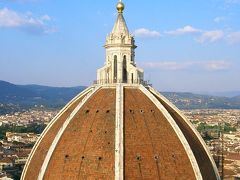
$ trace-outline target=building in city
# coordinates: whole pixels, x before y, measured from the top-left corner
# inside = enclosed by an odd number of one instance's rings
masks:
[[[28,143],[35,143],[37,141],[38,137],[38,135],[33,133],[18,133],[6,132],[6,137],[8,142],[13,142]]]
[[[117,4],[118,16],[112,31],[107,37],[105,46],[106,52],[106,59],[104,67],[97,71],[97,80],[95,84],[83,91],[64,107],[50,123],[44,131],[35,145],[26,164],[21,178],[27,180],[42,179],[48,180],[60,179],[114,179],[118,180],[127,179],[185,179],[189,180],[198,179],[213,180],[220,179],[216,166],[202,138],[192,125],[173,104],[144,81],[144,74],[142,69],[137,67],[135,61],[135,44],[134,37],[130,34],[123,16],[124,4],[120,2]]]

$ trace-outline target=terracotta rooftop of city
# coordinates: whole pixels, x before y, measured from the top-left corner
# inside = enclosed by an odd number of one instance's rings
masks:
[[[204,142],[198,132],[179,110],[163,96],[155,90],[144,81],[144,74],[142,69],[137,67],[135,61],[135,43],[134,38],[129,32],[123,14],[124,6],[122,2],[117,3],[118,16],[112,32],[107,37],[105,46],[106,50],[106,61],[104,67],[97,71],[97,80],[93,85],[82,92],[66,105],[50,123],[44,131],[34,147],[26,164],[21,178],[25,180],[43,179],[47,180],[72,179],[104,179],[109,180],[113,179],[117,180],[130,179],[157,179],[166,180],[177,179],[192,180],[196,179],[213,180],[220,179],[216,166]]]

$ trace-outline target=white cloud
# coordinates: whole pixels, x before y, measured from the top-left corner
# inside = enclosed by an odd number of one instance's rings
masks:
[[[240,31],[236,32],[233,32],[228,34],[226,38],[227,42],[231,44],[235,44],[240,43]]]
[[[43,21],[51,21],[51,18],[47,15],[43,15],[40,19]]]
[[[40,17],[35,17],[31,14],[33,13],[28,13],[22,14],[15,11],[11,10],[7,8],[2,8],[4,9],[0,9],[0,28],[17,28],[25,31],[28,32],[36,34],[45,34],[56,31],[54,29],[54,28],[49,27],[47,23],[47,22],[51,21],[51,19],[48,15],[44,15]]]
[[[198,70],[211,71],[215,71],[226,70],[230,68],[232,64],[225,61],[195,61],[183,62],[167,61],[162,61],[160,62],[147,62],[141,63],[142,66],[146,68],[164,70],[170,71],[183,70]]]
[[[225,20],[225,17],[216,17],[215,19],[214,17],[214,22],[219,23]]]
[[[150,62],[142,63],[141,65],[144,67],[154,69],[169,70],[181,70],[186,68],[187,66],[187,64],[183,63],[181,64],[176,62],[166,61],[165,62],[163,61],[161,62]]]
[[[25,23],[25,22],[24,18],[20,17],[17,13],[6,8],[2,8],[4,9],[0,9],[0,27],[15,27],[20,26],[20,25]]]
[[[240,4],[240,0],[225,0],[226,3],[235,4]]]
[[[153,30],[149,30],[144,28],[140,28],[140,29],[135,30],[133,34],[138,37],[148,38],[152,38],[159,37],[161,36],[160,32]]]
[[[189,25],[182,27],[175,30],[169,31],[165,31],[164,33],[165,35],[176,36],[182,36],[186,35],[191,34],[193,35],[196,42],[201,43],[214,43],[221,40],[226,43],[226,42],[230,44],[236,44],[240,43],[240,31],[233,32],[226,30],[219,29],[215,30],[207,30],[194,28],[193,26]],[[152,31],[142,28],[135,31],[135,35],[141,37],[158,37],[162,35],[160,33],[156,31]],[[222,17],[216,17],[214,20],[215,22],[219,22],[224,20],[226,18]]]
[[[180,35],[189,34],[198,33],[202,31],[202,30],[195,28],[189,25],[186,26],[182,28],[181,28],[171,31],[164,32],[167,34],[174,35]]]
[[[216,71],[219,70],[225,70],[230,68],[231,64],[224,61],[209,61],[211,62],[201,63],[204,67],[206,70]]]
[[[198,42],[202,43],[211,42],[215,42],[224,38],[224,32],[221,30],[215,30],[213,31],[209,31],[203,32],[201,36],[198,38],[197,39]]]
[[[23,3],[35,2],[39,0],[7,0],[10,1]]]
[[[195,35],[197,42],[202,43],[212,43],[222,39],[224,39],[225,34],[223,30],[210,30],[208,31],[200,29],[195,28],[189,25],[186,26],[182,28],[180,28],[176,30],[170,31],[165,32],[165,34],[172,35],[184,35],[191,34]]]
[[[223,42],[226,42],[230,44],[236,44],[240,43],[240,31],[232,32],[230,32],[226,30],[220,30],[222,29],[216,30],[205,30],[197,29],[189,25],[184,27],[173,31],[169,31],[165,32],[165,34],[172,35],[182,35],[193,34],[195,38],[195,40],[199,43],[213,43],[218,41],[223,40]],[[223,18],[225,17],[217,17],[213,20],[216,22],[219,22],[225,19]]]

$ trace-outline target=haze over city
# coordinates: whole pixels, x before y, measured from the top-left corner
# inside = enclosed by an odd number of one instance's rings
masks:
[[[192,92],[233,91],[240,91],[240,25],[239,21],[240,15],[240,0],[181,1],[153,1],[126,1],[127,5],[124,13],[130,32],[135,35],[136,43],[136,63],[145,70],[145,79],[150,81],[159,91],[188,91]],[[107,33],[110,33],[117,14],[115,8],[116,1],[76,1],[36,0],[1,0],[0,5],[0,79],[17,84],[39,84],[51,86],[67,86],[90,85],[96,78],[96,69],[103,66],[105,59],[105,51],[103,47]]]

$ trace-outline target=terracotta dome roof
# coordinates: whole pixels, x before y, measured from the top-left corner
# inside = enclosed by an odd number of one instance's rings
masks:
[[[114,85],[98,85],[90,87],[75,98],[56,116],[48,126],[35,146],[25,167],[22,178],[27,180],[40,179],[107,179],[206,179],[218,179],[217,169],[202,139],[190,123],[179,111],[179,110],[160,94],[150,87],[146,87],[139,85],[116,84]]]
[[[142,69],[137,67],[134,60],[136,48],[134,38],[130,36],[124,19],[122,13],[119,13],[117,20],[113,29],[112,35],[107,37],[106,46],[106,62],[103,68],[97,71],[97,84],[90,87],[81,93],[65,106],[46,128],[35,145],[26,164],[22,175],[22,179],[27,180],[32,180],[36,179],[40,180],[79,179],[105,179],[103,180],[143,179],[156,180],[154,179],[169,180],[175,179],[182,180],[200,180],[204,179],[209,180],[213,180],[220,179],[216,166],[204,142],[201,137],[188,120],[183,116],[179,110],[164,97],[144,82],[144,73]]]

